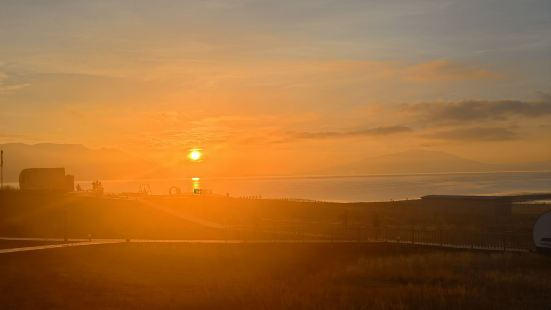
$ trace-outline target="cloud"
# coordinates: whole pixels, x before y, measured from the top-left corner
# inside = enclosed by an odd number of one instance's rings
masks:
[[[0,84],[0,95],[12,93],[21,89],[29,86],[31,84],[24,84],[8,85],[4,85]]]
[[[467,64],[446,60],[432,60],[411,64],[403,61],[351,60],[334,59],[330,60],[307,62],[291,62],[283,64],[267,62],[253,68],[234,70],[232,72],[240,72],[239,78],[269,79],[272,83],[293,84],[314,84],[325,83],[334,84],[338,82],[343,83],[348,83],[356,81],[382,84],[390,82],[394,83],[399,82],[406,86],[412,84],[419,87],[418,82],[441,82],[493,80],[504,77],[499,73],[487,70],[478,65]]]
[[[539,101],[526,101],[510,100],[488,101],[465,101],[446,103],[431,103],[407,104],[403,106],[403,110],[412,113],[423,121],[438,122],[467,122],[472,121],[503,120],[517,117],[534,118],[551,115],[551,99],[544,97]]]
[[[502,75],[476,66],[453,62],[446,60],[435,60],[423,63],[422,63],[408,67],[403,72],[403,77],[405,80],[418,82],[441,81],[477,80],[490,79],[497,79],[502,78]]]
[[[0,73],[0,95],[2,95],[12,93],[26,87],[30,85],[31,84],[25,83],[15,83],[12,81],[10,81],[10,77],[7,73],[1,72]]]
[[[25,135],[13,133],[0,131],[0,143],[5,142],[12,142],[24,140],[33,140],[29,137]]]
[[[495,127],[471,127],[469,128],[456,128],[445,130],[437,131],[437,132],[426,135],[426,137],[435,139],[448,140],[479,141],[499,141],[514,140],[518,138],[517,134],[511,130],[507,128]]]
[[[295,133],[292,135],[294,139],[310,139],[314,140],[329,139],[370,136],[379,136],[396,134],[412,132],[411,128],[403,126],[389,126],[387,127],[379,127],[361,130],[351,131],[346,131],[340,132],[336,131],[316,132],[303,132]]]

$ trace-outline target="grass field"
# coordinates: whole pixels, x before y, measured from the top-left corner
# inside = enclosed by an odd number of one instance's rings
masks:
[[[38,193],[32,194],[13,191],[0,194],[0,237],[23,237],[86,238],[90,235],[96,238],[205,239],[249,239],[294,238],[301,233],[303,238],[317,236],[356,239],[360,236],[365,239],[381,235],[375,231],[383,230],[392,237],[410,238],[412,230],[422,231],[438,240],[437,235],[462,237],[460,241],[470,242],[474,239],[490,239],[499,243],[505,235],[520,242],[525,248],[532,246],[531,231],[538,216],[550,209],[550,205],[515,205],[508,216],[494,215],[494,207],[465,205],[453,206],[420,200],[366,203],[329,203],[265,200],[254,200],[212,197],[172,197],[158,196],[131,198],[114,196],[92,197],[77,194],[59,195]],[[275,236],[274,232],[281,232]]]
[[[531,253],[510,253],[441,249],[400,244],[315,243],[215,244],[135,243],[131,242],[0,254],[0,309],[361,309],[548,309],[551,304],[551,259]],[[515,205],[510,215],[496,216],[491,209],[474,207],[467,208],[426,204],[422,201],[346,204],[202,197],[143,197],[138,199],[119,197],[92,197],[77,195],[29,195],[15,192],[0,195],[0,237],[24,237],[87,238],[154,239],[270,239],[365,240],[380,236],[393,240],[461,244],[498,244],[497,248],[514,247],[515,235],[525,250],[531,247],[531,228],[535,219],[550,206]],[[18,241],[0,241],[0,249],[38,245],[52,242]]]
[[[137,244],[129,243],[6,254],[0,256],[0,308],[5,309],[184,309],[372,309],[547,309],[551,303],[551,259],[533,254],[493,253],[428,249],[406,246],[375,244],[358,246],[353,244],[223,244],[216,245],[156,244]]]

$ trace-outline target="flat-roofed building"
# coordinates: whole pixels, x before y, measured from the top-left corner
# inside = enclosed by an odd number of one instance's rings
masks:
[[[74,189],[74,176],[65,174],[65,168],[31,168],[22,170],[19,176],[19,182],[20,190],[25,191],[38,191],[61,192],[72,192]]]

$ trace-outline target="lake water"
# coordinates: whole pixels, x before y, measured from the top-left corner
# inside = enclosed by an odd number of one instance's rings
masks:
[[[430,194],[505,194],[525,192],[551,192],[551,172],[503,172],[501,173],[465,173],[451,174],[385,175],[349,177],[268,177],[234,178],[202,178],[198,187],[210,190],[214,193],[226,195],[228,192],[232,197],[249,196],[260,196],[264,198],[297,198],[333,201],[383,201],[403,199],[411,199]],[[166,179],[164,180],[120,180],[103,181],[106,192],[137,192],[141,184],[148,184],[153,194],[167,194],[172,186],[180,188],[182,192],[192,192],[194,182],[190,179]],[[82,183],[84,188],[88,187],[87,183]]]

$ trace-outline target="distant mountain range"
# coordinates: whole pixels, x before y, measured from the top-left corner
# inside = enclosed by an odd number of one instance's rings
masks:
[[[98,178],[105,179],[130,178],[136,176],[136,167],[146,167],[144,161],[133,156],[117,150],[111,149],[91,149],[82,145],[74,144],[58,144],[48,143],[34,144],[11,143],[7,144],[0,144],[0,148],[4,150],[4,177],[7,182],[16,182],[21,170],[26,168],[45,167],[62,167],[66,168],[66,173],[74,175],[80,180],[90,180]]]
[[[5,160],[4,177],[7,182],[17,182],[21,169],[36,167],[62,167],[66,168],[67,173],[75,175],[77,180],[110,179],[158,178],[173,177],[183,171],[170,171],[170,169],[162,169],[152,163],[125,152],[113,149],[92,149],[76,144],[54,144],[50,143],[34,144],[11,143],[0,144],[0,148],[5,151]],[[443,152],[420,150],[412,150],[403,152],[374,157],[357,162],[328,167],[311,173],[317,175],[353,175],[386,174],[440,173],[453,172],[525,171],[551,171],[551,161],[531,163],[504,165],[483,163],[463,158]]]
[[[389,174],[439,173],[464,172],[481,172],[504,171],[551,171],[551,161],[533,163],[511,164],[489,164],[467,159],[444,152],[423,150],[411,150],[407,151],[368,158],[359,162],[349,163],[321,170],[322,174],[345,175]]]

